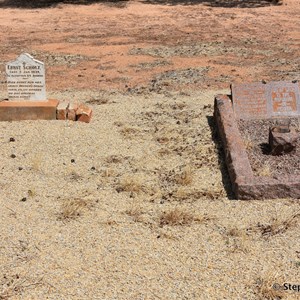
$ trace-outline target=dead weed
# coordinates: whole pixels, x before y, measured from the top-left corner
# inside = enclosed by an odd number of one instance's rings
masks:
[[[143,212],[141,206],[137,204],[132,204],[129,209],[128,209],[124,212],[131,217],[132,217],[133,221],[136,222],[142,222],[142,216]]]
[[[184,167],[181,173],[177,175],[176,174],[175,180],[177,184],[181,185],[186,186],[191,184],[193,180],[193,172],[190,166],[185,166],[187,167]]]
[[[139,135],[140,135],[141,131],[140,128],[132,126],[124,126],[120,131],[122,135],[126,138],[131,139]]]
[[[296,212],[295,214],[295,212],[284,215],[277,216],[272,218],[270,222],[266,224],[259,223],[256,225],[248,228],[248,232],[259,232],[262,236],[267,237],[285,233],[288,229],[292,228],[297,225],[297,220],[300,216],[300,211]]]
[[[60,211],[58,219],[61,220],[68,220],[75,219],[82,215],[84,210],[88,208],[90,206],[87,200],[83,199],[66,199],[68,200],[64,200],[63,204],[61,206],[61,211]]]
[[[159,220],[159,224],[161,227],[167,225],[173,226],[180,225],[189,225],[195,222],[200,223],[202,223],[208,221],[212,219],[206,215],[201,216],[181,208],[175,207],[177,208],[172,209],[167,212],[164,212],[160,215]]]
[[[238,252],[249,253],[250,251],[251,246],[251,242],[250,238],[247,234],[246,230],[243,228],[239,228],[235,226],[233,226],[226,231],[226,244],[228,244],[229,250],[230,252],[234,253]]]
[[[272,272],[268,272],[256,280],[256,286],[258,299],[265,300],[276,300],[283,299],[284,295],[284,294],[278,282],[282,282],[282,278],[279,277],[276,273]]]
[[[119,190],[117,191],[131,192],[139,194],[140,193],[143,191],[143,182],[139,176],[137,175],[124,175],[124,176],[120,178],[119,184],[117,189]]]
[[[39,280],[34,281],[22,276],[20,274],[8,275],[4,274],[1,281],[0,280],[0,285],[2,289],[0,292],[0,300],[7,300],[11,298],[17,299],[14,297],[21,294],[25,289],[30,288],[34,288],[35,286],[43,284],[42,279],[44,278],[40,278]]]

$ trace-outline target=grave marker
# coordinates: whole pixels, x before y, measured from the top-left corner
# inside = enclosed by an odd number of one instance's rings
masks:
[[[237,119],[257,119],[276,118],[300,116],[300,91],[298,82],[292,82],[282,81],[281,82],[259,83],[234,84],[231,86],[233,107],[235,115]]]
[[[53,120],[57,119],[62,120],[70,120],[88,123],[91,121],[92,113],[92,109],[82,104],[79,107],[76,103],[63,102],[65,101],[60,102],[55,99],[46,99],[45,78],[45,70],[44,63],[37,60],[27,53],[22,53],[17,59],[6,64],[7,87],[8,91],[8,99],[0,99],[0,121],[40,120]]]
[[[6,64],[7,85],[8,91],[8,99],[11,101],[47,101],[46,95],[45,82],[45,70],[44,63],[37,60],[27,53],[22,53],[17,59]]]

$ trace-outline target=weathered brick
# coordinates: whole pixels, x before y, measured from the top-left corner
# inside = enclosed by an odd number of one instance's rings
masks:
[[[92,115],[92,109],[87,106],[83,104],[80,104],[76,112],[76,116],[77,121],[88,123],[90,122]]]
[[[57,119],[60,120],[66,120],[67,118],[67,111],[69,104],[69,102],[63,101],[59,103],[57,107]]]
[[[76,112],[78,108],[78,104],[77,103],[73,103],[71,102],[68,107],[67,112],[67,119],[69,120],[76,121]]]

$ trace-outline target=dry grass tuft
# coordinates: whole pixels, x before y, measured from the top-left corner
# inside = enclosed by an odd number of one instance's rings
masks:
[[[248,231],[260,232],[262,236],[267,236],[265,237],[273,236],[275,235],[284,233],[289,229],[297,225],[297,220],[300,216],[300,211],[298,211],[298,212],[287,215],[281,215],[278,217],[272,218],[270,223],[268,224],[264,224],[258,223],[258,224],[254,226],[249,228]]]
[[[134,222],[142,222],[142,216],[143,212],[140,206],[141,205],[135,204],[133,204],[129,209],[124,212],[131,217],[132,217],[132,218]]]
[[[192,183],[193,179],[193,174],[192,170],[190,166],[185,166],[187,167],[183,168],[182,173],[176,176],[175,181],[176,179],[176,183],[181,185],[186,186]]]
[[[160,217],[159,222],[160,226],[168,225],[172,226],[181,225],[189,225],[194,222],[198,222],[201,223],[212,219],[205,215],[203,216],[197,216],[194,214],[183,209],[177,207],[167,212],[163,212]]]
[[[115,175],[115,170],[110,168],[108,168],[106,169],[101,172],[101,176],[104,177],[111,177]]]
[[[2,286],[2,290],[0,292],[0,300],[16,299],[18,298],[19,299],[21,295],[26,289],[33,288],[38,285],[42,285],[43,284],[42,280],[43,278],[38,279],[40,280],[33,281],[28,278],[21,277],[18,273],[14,275],[5,275],[1,277],[3,277],[0,281],[0,285]]]
[[[169,225],[173,226],[178,225],[188,225],[192,223],[194,219],[193,213],[192,215],[191,213],[178,209],[180,208],[176,208],[172,210],[171,210],[168,212],[164,212],[160,217],[160,226]]]
[[[157,153],[158,153],[158,155],[162,157],[168,155],[172,154],[171,153],[171,151],[167,148],[162,148],[160,149],[159,149]]]
[[[140,129],[136,127],[132,127],[126,126],[121,129],[121,134],[126,138],[132,138],[140,134]]]
[[[101,105],[106,104],[109,102],[109,98],[105,97],[100,97],[98,98],[93,98],[87,101],[86,102],[86,103],[91,104]]]
[[[115,164],[120,163],[124,160],[124,156],[123,158],[121,155],[112,155],[108,156],[105,160],[106,162],[110,164],[113,163]]]
[[[143,189],[143,184],[139,176],[135,175],[124,175],[120,180],[118,188],[119,191],[131,192],[136,193],[141,193]]]
[[[243,235],[243,231],[239,228],[235,227],[230,228],[227,232],[228,236],[235,237],[239,237]]]
[[[61,207],[61,211],[59,215],[59,220],[69,220],[74,219],[82,215],[83,211],[87,208],[88,208],[88,203],[86,200],[82,199],[69,199],[64,201]]]
[[[234,226],[226,231],[227,238],[226,243],[229,247],[230,252],[238,252],[249,253],[251,248],[251,240],[249,240],[249,235],[248,237],[245,229]]]
[[[283,291],[275,284],[279,284],[282,281],[277,274],[270,272],[269,272],[257,279],[256,285],[257,287],[257,293],[258,299],[265,300],[276,300],[283,299],[284,295]]]

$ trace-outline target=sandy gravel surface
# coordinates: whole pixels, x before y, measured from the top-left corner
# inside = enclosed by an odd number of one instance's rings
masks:
[[[92,106],[96,116],[90,124],[52,121],[1,123],[2,160],[1,165],[1,249],[2,297],[28,299],[233,299],[237,296],[246,299],[257,299],[261,296],[261,284],[297,280],[299,272],[299,257],[298,220],[299,202],[291,200],[271,200],[263,203],[258,201],[244,202],[229,200],[224,185],[228,187],[227,171],[219,168],[218,146],[211,138],[213,134],[209,125],[212,115],[211,100],[215,91],[188,96],[173,98],[156,95],[152,97],[126,97],[116,94],[110,97],[106,104]],[[173,217],[164,217],[173,211]]]
[[[0,123],[1,160],[0,193],[0,299],[99,299],[104,300],[177,299],[298,299],[300,294],[293,291],[278,291],[271,288],[273,284],[300,284],[299,199],[279,199],[263,201],[233,201],[222,151],[213,120],[213,100],[216,93],[227,93],[230,82],[266,79],[296,79],[299,74],[299,2],[290,0],[282,6],[251,6],[243,8],[229,8],[205,3],[194,5],[161,5],[157,2],[80,5],[59,5],[54,7],[26,9],[0,5],[0,62],[0,99],[6,98],[3,64],[25,50],[46,62],[48,95],[52,98],[77,100],[86,103],[94,109],[94,115],[91,124],[63,121],[29,121]]]
[[[250,163],[253,171],[256,176],[275,177],[280,178],[280,176],[289,174],[291,176],[300,175],[300,161],[299,159],[300,151],[299,147],[296,147],[295,151],[291,153],[286,153],[282,155],[270,155],[271,151],[271,148],[269,144],[269,129],[274,126],[278,125],[278,120],[273,120],[268,119],[264,120],[240,120],[238,124],[244,144],[245,144]],[[299,136],[300,128],[300,118],[290,118],[290,128],[296,131]]]

